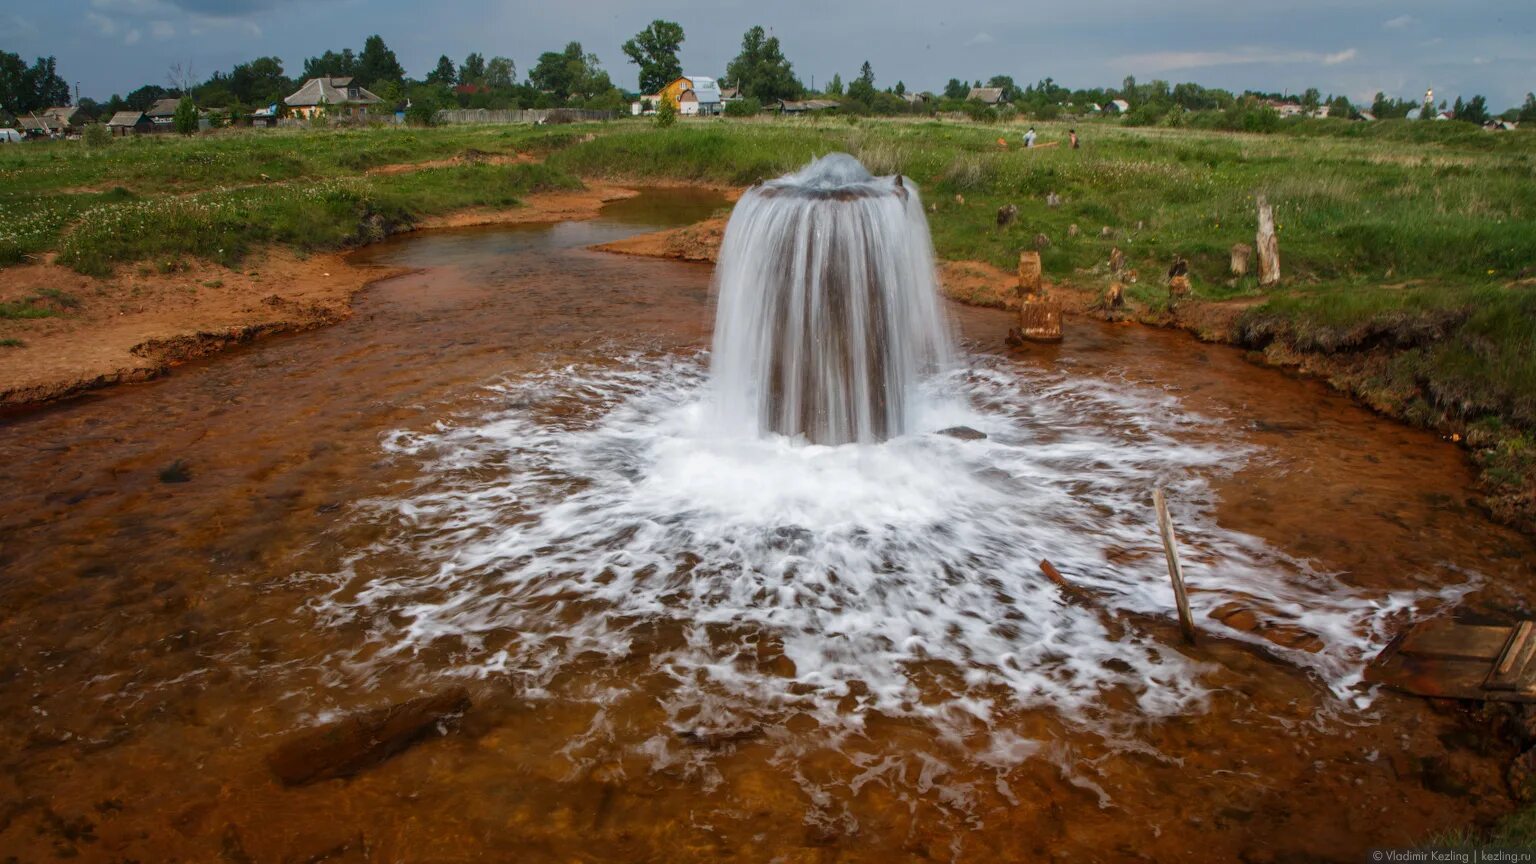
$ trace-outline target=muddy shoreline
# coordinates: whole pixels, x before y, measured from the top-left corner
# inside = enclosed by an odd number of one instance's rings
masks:
[[[9,269],[10,279],[0,291],[0,302],[37,298],[51,316],[15,322],[7,333],[25,344],[5,349],[0,374],[0,410],[22,411],[112,385],[153,380],[177,365],[268,336],[301,332],[340,323],[352,314],[354,296],[374,283],[408,273],[408,269],[359,264],[350,256],[356,249],[302,256],[280,247],[253,254],[237,270],[202,261],[149,262],[123,267],[106,279],[82,275],[51,260]],[[582,191],[535,194],[513,209],[469,209],[391,228],[389,235],[477,226],[591,219],[608,203],[638,195],[634,189],[594,183]]]

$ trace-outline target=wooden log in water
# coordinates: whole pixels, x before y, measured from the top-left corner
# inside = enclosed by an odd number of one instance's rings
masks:
[[[1162,487],[1154,489],[1154,501],[1160,531],[1167,559],[1170,577],[1172,581],[1181,628],[1187,642],[1192,645],[1197,643],[1196,632],[1188,601],[1171,520]]]

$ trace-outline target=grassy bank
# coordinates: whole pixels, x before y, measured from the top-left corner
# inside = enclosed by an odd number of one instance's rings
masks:
[[[1536,511],[1536,185],[1536,132],[1489,134],[1460,124],[1308,122],[1288,124],[1277,134],[1247,135],[1178,128],[1081,123],[1082,149],[1065,149],[1067,124],[1036,124],[1047,147],[1022,150],[1017,126],[827,118],[817,121],[685,122],[664,130],[642,120],[560,127],[466,127],[427,130],[281,131],[119,140],[94,151],[75,141],[0,150],[0,203],[9,217],[0,229],[0,266],[56,251],[61,264],[98,276],[125,265],[168,268],[186,256],[237,266],[252,249],[274,244],[315,251],[361,243],[427,215],[475,206],[512,207],[522,195],[597,178],[745,185],[783,173],[833,149],[855,153],[876,173],[902,172],[917,181],[928,204],[935,245],[942,257],[1012,268],[1021,249],[1039,247],[1048,278],[1091,292],[1108,286],[1111,249],[1127,256],[1126,291],[1138,315],[1174,321],[1161,275],[1175,254],[1188,259],[1195,292],[1185,307],[1235,301],[1244,307],[1223,332],[1204,332],[1262,352],[1274,362],[1303,363],[1384,412],[1459,436],[1475,448],[1500,514],[1518,522]],[[1276,207],[1285,280],[1279,288],[1262,292],[1252,277],[1233,279],[1227,273],[1230,246],[1253,239],[1259,193]],[[1017,205],[1020,217],[1006,229],[996,226],[997,209]],[[413,163],[434,167],[386,175],[375,169]],[[541,164],[504,164],[498,158],[530,154]]]

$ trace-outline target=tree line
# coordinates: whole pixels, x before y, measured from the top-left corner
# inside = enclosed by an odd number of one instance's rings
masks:
[[[190,70],[169,76],[165,85],[151,83],[101,102],[79,99],[86,114],[103,117],[118,110],[145,110],[157,100],[189,96],[201,108],[222,109],[234,116],[281,102],[308,79],[322,76],[349,77],[393,107],[411,106],[413,116],[426,122],[442,107],[506,109],[569,107],[621,111],[630,100],[654,94],[683,74],[679,54],[687,36],[679,23],[657,19],[620,47],[628,62],[635,66],[637,91],[627,92],[615,84],[596,56],[576,41],[538,56],[521,81],[513,58],[470,53],[458,62],[444,54],[420,79],[411,77],[379,34],[368,36],[360,49],[327,50],[303,61],[301,76],[290,77],[277,56],[257,57],[192,84]],[[867,60],[846,85],[839,73],[817,93],[800,81],[778,38],[756,25],[744,32],[738,54],[727,64],[719,84],[739,90],[742,100],[731,113],[749,113],[782,100],[815,97],[836,101],[845,114],[883,114],[963,111],[979,118],[1016,115],[1045,120],[1122,99],[1128,106],[1126,122],[1134,124],[1177,123],[1181,115],[1199,113],[1220,117],[1217,125],[1249,129],[1274,122],[1266,103],[1285,100],[1311,112],[1327,105],[1332,116],[1354,116],[1356,109],[1345,96],[1324,95],[1314,87],[1294,96],[1248,91],[1238,94],[1193,83],[1139,82],[1128,76],[1119,87],[1067,89],[1048,77],[1022,87],[1008,74],[970,80],[952,77],[939,92],[912,93],[902,80],[881,89]],[[71,103],[69,89],[51,56],[29,64],[16,54],[0,51],[0,110],[13,115]],[[1437,107],[1378,94],[1368,109],[1380,119],[1404,118],[1416,109],[1433,118]],[[1481,95],[1439,106],[1460,120],[1482,123],[1492,116]],[[1523,105],[1498,115],[1507,119],[1536,120],[1536,96],[1528,94]],[[1002,90],[1003,104],[995,106],[969,99],[973,88]]]

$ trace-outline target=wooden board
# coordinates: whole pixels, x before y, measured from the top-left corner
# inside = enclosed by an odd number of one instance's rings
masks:
[[[1459,624],[1451,621],[1433,621],[1417,625],[1391,642],[1366,670],[1366,680],[1397,690],[1421,696],[1479,700],[1536,702],[1536,625],[1526,620],[1513,627]]]

